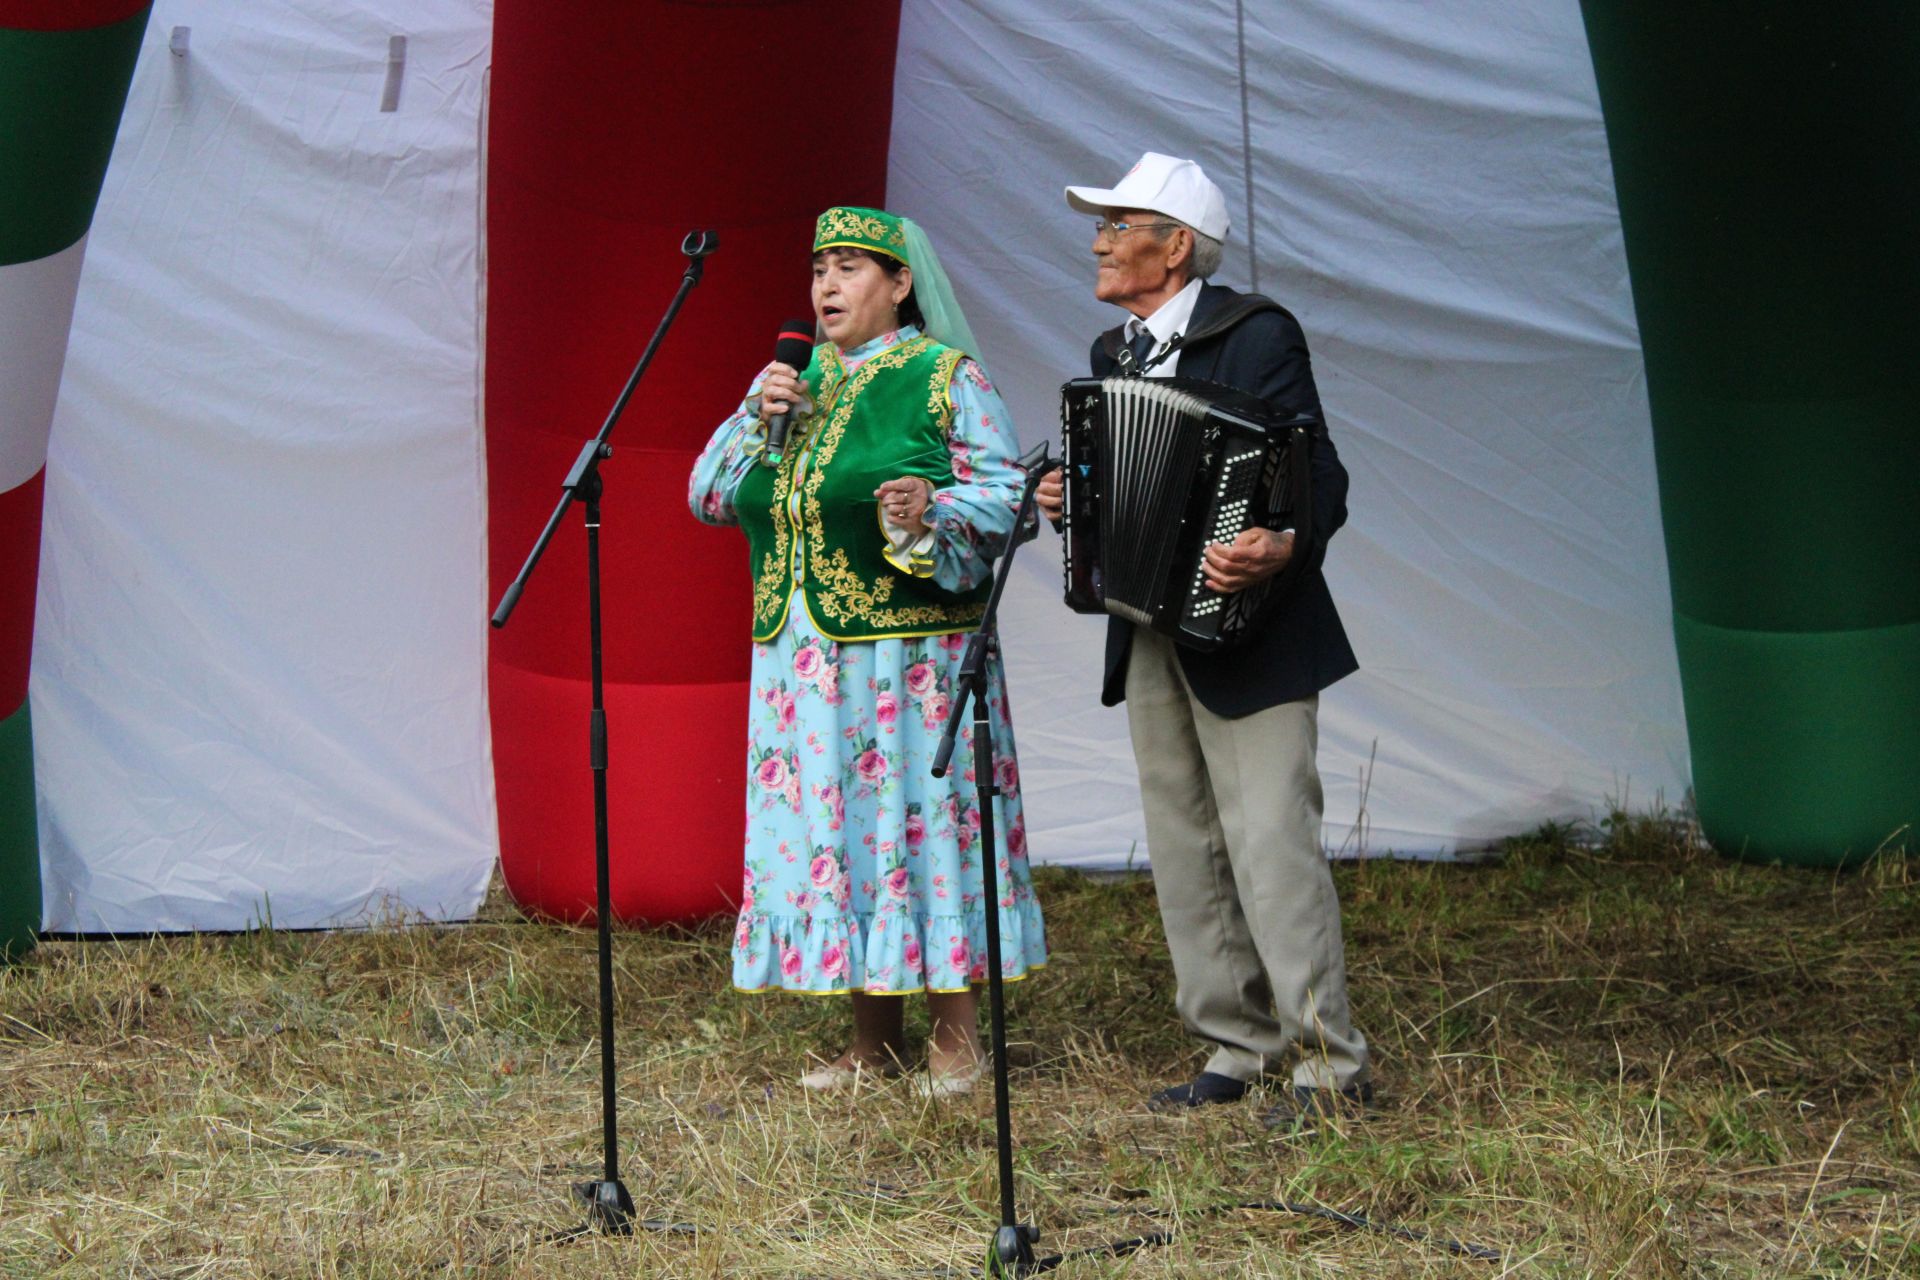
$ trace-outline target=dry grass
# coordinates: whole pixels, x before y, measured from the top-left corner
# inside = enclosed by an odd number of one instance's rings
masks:
[[[1177,1120],[1147,1115],[1140,1098],[1198,1062],[1170,1016],[1166,958],[1147,883],[1043,875],[1056,964],[1011,993],[1020,1207],[1044,1229],[1043,1252],[1172,1228],[1175,1242],[1128,1258],[1070,1260],[1066,1276],[1884,1276],[1920,1274],[1920,873],[1902,856],[1844,874],[1744,867],[1693,848],[1664,822],[1619,819],[1592,833],[1546,830],[1488,865],[1343,864],[1354,1004],[1376,1048],[1383,1109],[1365,1121],[1300,1139],[1271,1136],[1248,1105]],[[744,996],[724,989],[726,930],[617,937],[624,1175],[645,1215],[699,1224],[701,1235],[543,1242],[579,1218],[565,1187],[597,1173],[598,1105],[591,934],[519,922],[496,903],[476,926],[47,945],[0,979],[0,1275],[11,1277],[886,1276],[977,1260],[997,1216],[990,1096],[933,1104],[896,1085],[852,1099],[806,1097],[787,1083],[807,1050],[838,1047],[846,1010],[836,1001]],[[1210,1208],[1272,1197],[1314,1202],[1501,1249],[1501,1263],[1456,1258],[1437,1247],[1303,1217]]]

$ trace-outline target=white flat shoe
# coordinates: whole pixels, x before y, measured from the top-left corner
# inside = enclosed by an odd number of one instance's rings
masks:
[[[984,1075],[986,1063],[976,1062],[972,1067],[958,1071],[937,1074],[930,1071],[915,1077],[914,1086],[918,1096],[929,1098],[943,1098],[964,1096],[972,1092]]]
[[[862,1083],[877,1083],[898,1076],[898,1069],[872,1069],[860,1064],[843,1065],[836,1061],[802,1074],[797,1081],[804,1090],[826,1092],[855,1087]]]

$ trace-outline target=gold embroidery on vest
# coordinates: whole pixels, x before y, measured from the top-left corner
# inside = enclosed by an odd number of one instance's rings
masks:
[[[799,451],[794,449],[784,458],[776,473],[771,497],[774,546],[764,558],[754,585],[753,616],[755,638],[760,639],[767,628],[781,617],[791,590],[789,581],[791,557],[790,532],[786,509],[791,489],[792,461]]]
[[[811,421],[797,422],[775,476],[771,497],[774,548],[764,557],[753,590],[753,628],[756,641],[769,640],[776,634],[796,585],[792,580],[793,542],[788,513],[796,472],[806,451],[806,437],[810,433]],[[821,414],[831,410],[846,382],[845,370],[836,350],[830,347],[821,354],[821,386],[817,391]]]
[[[943,434],[950,431],[954,409],[951,394],[951,383],[959,362],[966,357],[964,351],[948,347],[937,360],[935,372],[930,384],[927,410],[941,425]]]
[[[815,603],[839,622],[864,622],[877,629],[899,629],[977,623],[984,615],[984,604],[975,603],[886,608],[897,579],[885,574],[866,582],[853,569],[843,548],[826,555],[823,514],[818,495],[825,466],[832,460],[851,417],[853,400],[870,374],[901,367],[934,344],[923,335],[887,353],[869,359],[854,376],[854,392],[837,408],[822,436],[814,472],[807,479],[803,501],[814,574],[820,585]],[[948,390],[954,369],[964,353],[949,348],[937,359],[929,390],[928,409],[945,433],[951,426],[952,410]]]
[[[804,487],[803,506],[813,572],[820,584],[817,601],[823,611],[842,621],[857,621],[862,614],[872,616],[891,595],[894,581],[883,578],[869,589],[852,570],[843,548],[830,557],[826,554],[824,517],[819,498],[826,466],[830,464],[842,440],[860,390],[882,371],[900,368],[933,344],[923,335],[866,361],[852,377],[849,394],[839,399],[819,442],[815,466]]]

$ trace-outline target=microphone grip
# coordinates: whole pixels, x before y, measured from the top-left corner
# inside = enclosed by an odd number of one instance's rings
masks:
[[[792,413],[791,409],[777,413],[768,419],[765,457],[770,465],[778,465],[783,457],[787,437]]]

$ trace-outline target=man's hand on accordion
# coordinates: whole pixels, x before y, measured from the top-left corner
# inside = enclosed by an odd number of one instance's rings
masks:
[[[1237,591],[1274,576],[1283,570],[1291,559],[1295,538],[1294,530],[1276,531],[1263,528],[1251,528],[1244,531],[1230,544],[1213,544],[1204,553],[1206,584],[1211,590],[1224,594]]]
[[[1060,525],[1064,508],[1064,473],[1062,468],[1056,464],[1043,476],[1035,490],[1035,504],[1044,516],[1056,526]]]

